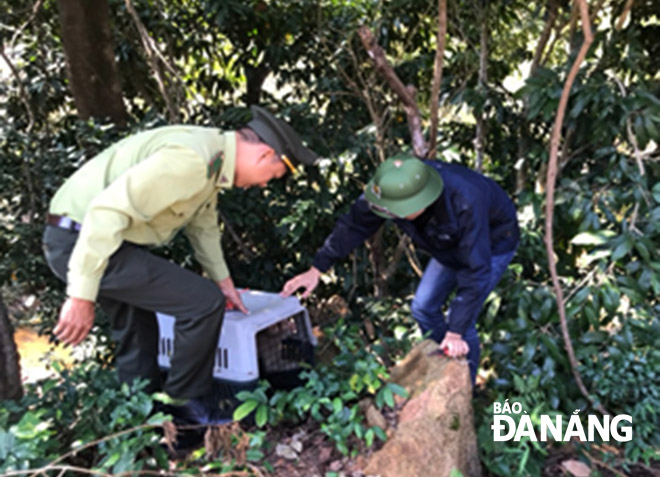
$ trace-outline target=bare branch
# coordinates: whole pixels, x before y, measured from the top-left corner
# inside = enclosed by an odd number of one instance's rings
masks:
[[[588,5],[585,0],[577,0],[574,6],[580,12],[584,40],[566,79],[562,92],[552,132],[550,147],[550,153],[546,184],[545,225],[545,242],[551,276],[556,297],[562,333],[574,378],[578,387],[587,400],[600,412],[604,414],[610,414],[602,405],[597,403],[592,399],[583,382],[578,369],[578,364],[572,344],[568,328],[562,288],[560,284],[557,272],[553,242],[553,233],[554,197],[557,175],[557,166],[561,131],[566,109],[572,86],[580,68],[594,39],[590,22]]]
[[[634,1],[635,0],[627,0],[627,2],[616,24],[615,29],[616,30],[621,30],[632,8]]]
[[[429,135],[429,150],[428,157],[434,158],[436,156],[437,148],[438,113],[439,103],[439,94],[442,80],[443,64],[446,38],[447,24],[447,9],[446,0],[438,0],[438,20],[437,47],[434,65],[434,75],[430,103],[430,122],[431,120]]]
[[[231,224],[220,210],[218,210],[218,214],[220,219],[223,223],[225,227],[230,234],[232,238],[246,258],[249,261],[253,260],[256,256],[252,251],[248,249],[239,236],[236,232]]]
[[[410,239],[408,235],[403,234],[399,236],[399,241],[397,245],[392,259],[386,269],[384,273],[386,280],[389,280],[394,274],[401,258],[405,251],[408,247],[410,243]]]
[[[548,17],[545,24],[540,38],[537,44],[530,70],[529,77],[533,76],[541,61],[542,56],[551,34],[557,19],[558,6],[555,0],[549,0],[547,8]]]
[[[163,426],[159,424],[145,424],[137,426],[116,433],[87,443],[75,448],[69,452],[62,455],[48,464],[44,469],[38,471],[42,471],[46,468],[51,468],[71,456],[75,455],[79,452],[90,447],[93,447],[99,444],[123,435],[130,434],[137,431],[145,429],[153,429]]]
[[[409,264],[417,276],[421,278],[423,274],[422,266],[417,257],[415,253],[414,243],[409,239],[404,250],[406,254]],[[395,230],[400,241],[407,236],[401,232],[397,227]]]
[[[634,152],[634,156],[641,176],[645,174],[642,155],[639,148],[636,138],[632,130],[632,123],[629,116],[626,121],[626,126],[628,138],[633,147]],[[626,90],[623,84],[619,78],[613,75],[611,76],[617,84],[622,95],[624,98],[627,95]]]
[[[487,79],[488,34],[487,12],[486,5],[482,5],[481,16],[480,55],[478,83],[478,89],[481,94],[485,94]],[[476,152],[476,170],[481,172],[483,163],[485,144],[485,128],[484,113],[483,110],[476,116],[476,135],[474,140]]]
[[[34,115],[31,107],[29,102],[29,98],[26,90],[22,82],[18,71],[13,63],[10,58],[6,54],[4,46],[0,46],[0,54],[10,69],[15,79],[18,86],[20,99],[24,106],[26,110],[28,117],[28,125],[25,132],[30,132],[33,127],[34,123]]]
[[[18,86],[19,96],[28,116],[28,124],[26,128],[26,133],[30,134],[35,122],[34,115],[30,104],[28,94],[22,82],[18,71],[13,63],[6,53],[3,45],[0,45],[0,54],[7,64]],[[29,200],[28,220],[31,222],[37,209],[35,197],[34,184],[32,178],[28,156],[25,156],[21,162],[21,168],[26,181],[27,189]]]
[[[359,30],[360,37],[364,46],[375,65],[377,70],[381,72],[390,86],[399,97],[403,103],[407,115],[409,130],[411,135],[413,150],[418,157],[426,157],[428,152],[428,147],[422,133],[420,112],[415,99],[415,89],[411,86],[406,87],[398,77],[389,63],[382,48],[375,41],[372,33],[367,27],[363,26]]]
[[[37,15],[38,11],[43,3],[43,0],[38,0],[34,5],[30,16],[14,33],[8,45],[10,51],[13,49],[17,40],[20,35],[25,29],[34,19]]]
[[[180,115],[167,90],[164,77],[159,64],[157,56],[159,53],[158,49],[149,35],[145,27],[141,21],[133,5],[131,0],[125,0],[126,7],[134,21],[147,56],[152,68],[153,74],[166,105],[170,121],[179,123]]]

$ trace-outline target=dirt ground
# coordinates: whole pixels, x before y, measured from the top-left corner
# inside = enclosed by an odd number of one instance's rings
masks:
[[[325,477],[328,472],[334,472],[341,477],[369,477],[359,469],[364,468],[370,455],[381,446],[377,446],[373,449],[366,449],[355,441],[360,454],[355,458],[346,457],[337,451],[331,440],[322,433],[315,422],[309,421],[301,426],[270,430],[267,438],[269,442],[278,442],[266,454],[266,461],[272,466],[273,472],[266,475],[277,477]],[[581,473],[572,474],[564,467],[581,462],[577,452],[570,445],[554,450],[547,458],[543,472],[543,477],[555,477],[566,476],[581,477]],[[618,472],[593,462],[585,466],[590,471],[599,470],[602,477],[660,477],[660,461],[648,466],[632,466],[628,472]],[[404,477],[443,477],[441,476],[400,476]],[[484,477],[491,476],[484,469]],[[590,477],[587,472],[583,477]]]

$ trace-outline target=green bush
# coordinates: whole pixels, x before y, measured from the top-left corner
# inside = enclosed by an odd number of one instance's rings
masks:
[[[598,399],[613,416],[624,414],[632,416],[633,439],[625,443],[609,443],[623,448],[625,462],[629,464],[642,461],[648,465],[650,461],[660,459],[660,389],[659,381],[660,353],[656,346],[660,339],[660,322],[657,318],[650,324],[633,320],[628,321],[610,338],[597,341],[601,348],[590,360],[584,360],[581,371],[588,385],[594,392]],[[605,456],[606,461],[612,459]]]
[[[144,385],[137,383],[133,386],[119,385],[114,371],[103,368],[93,362],[79,364],[71,371],[56,366],[59,372],[59,377],[45,380],[29,387],[21,402],[3,402],[0,411],[0,471],[35,469],[57,462],[64,464],[114,473],[167,465],[167,455],[159,443],[161,436],[157,429],[166,418],[161,414],[152,414],[153,402],[150,396],[141,391]],[[97,445],[85,446],[95,441],[108,437]]]

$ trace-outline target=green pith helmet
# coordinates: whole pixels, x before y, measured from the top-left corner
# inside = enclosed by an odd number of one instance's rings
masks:
[[[298,134],[284,121],[273,116],[270,112],[256,105],[251,105],[252,118],[246,125],[255,132],[261,139],[265,143],[272,147],[291,171],[295,173],[295,167],[302,163],[304,166],[313,165],[318,156],[311,150],[304,146]]]
[[[373,177],[369,182],[365,191],[365,196],[373,212],[382,217],[389,218],[403,218],[427,207],[437,200],[443,189],[443,182],[439,173],[432,167],[427,165],[417,158],[404,156],[388,159],[378,167]]]

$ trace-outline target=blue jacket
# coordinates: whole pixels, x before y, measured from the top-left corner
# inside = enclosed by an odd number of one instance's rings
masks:
[[[489,284],[492,256],[514,251],[519,241],[519,229],[514,205],[502,188],[492,180],[463,166],[434,160],[426,160],[427,164],[435,168],[440,174],[444,183],[443,194],[416,220],[394,219],[395,224],[404,232],[409,235],[417,246],[426,251],[440,263],[457,271],[457,292],[447,317],[450,331],[464,334],[473,318],[477,316],[483,304],[483,291]],[[327,271],[334,262],[345,257],[354,249],[377,231],[385,220],[372,212],[363,194],[337,222],[334,228],[314,257],[313,265],[322,272]]]

